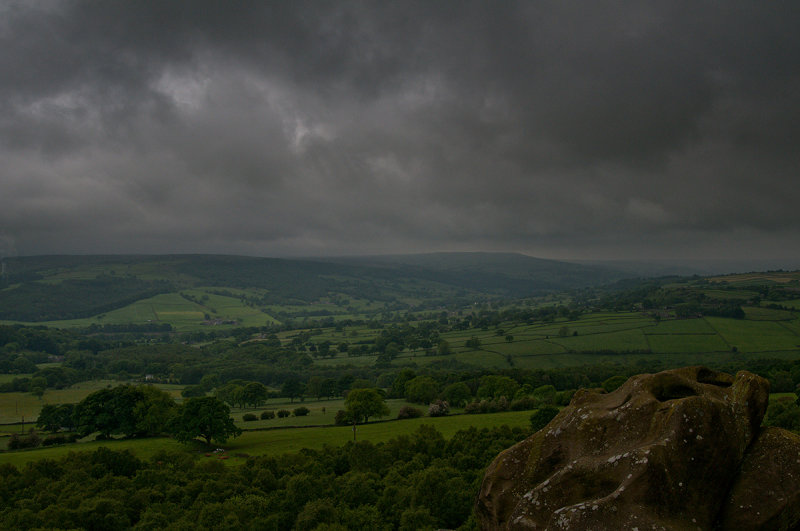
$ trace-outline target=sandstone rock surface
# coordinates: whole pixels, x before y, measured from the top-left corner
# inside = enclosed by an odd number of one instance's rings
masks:
[[[476,507],[480,527],[487,530],[504,529],[665,529],[790,529],[800,521],[800,438],[780,429],[761,430],[760,426],[768,401],[768,381],[745,371],[733,376],[701,367],[690,367],[633,377],[613,393],[578,392],[568,406],[543,429],[499,455],[487,470]],[[755,496],[766,476],[773,489]]]

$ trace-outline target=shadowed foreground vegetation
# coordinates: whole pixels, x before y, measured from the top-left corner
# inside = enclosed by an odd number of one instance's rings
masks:
[[[501,427],[457,431],[448,441],[434,427],[423,425],[409,435],[402,435],[377,444],[365,441],[272,457],[249,458],[240,467],[225,467],[224,460],[213,457],[194,457],[184,452],[160,452],[143,461],[129,451],[117,451],[102,447],[92,452],[73,453],[62,459],[33,461],[19,468],[9,464],[0,464],[0,528],[9,529],[62,528],[109,529],[198,529],[391,529],[414,530],[443,528],[475,529],[471,508],[484,469],[497,453],[528,435],[528,429]]]

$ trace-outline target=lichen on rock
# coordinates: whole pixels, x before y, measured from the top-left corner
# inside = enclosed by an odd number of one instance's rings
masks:
[[[611,394],[583,390],[543,429],[498,456],[486,471],[476,509],[481,529],[711,529],[728,521],[742,523],[733,513],[722,519],[725,507],[732,511],[730,497],[740,483],[739,466],[754,459],[747,452],[760,432],[760,425],[769,399],[767,380],[742,370],[735,377],[703,367],[688,367],[655,374],[636,375]],[[786,515],[774,521],[791,522],[798,518]],[[783,498],[792,498],[791,493],[783,493]]]

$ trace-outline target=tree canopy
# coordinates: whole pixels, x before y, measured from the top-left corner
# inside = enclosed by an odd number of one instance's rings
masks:
[[[161,432],[175,405],[169,394],[150,386],[121,385],[113,388],[102,389],[92,393],[75,406],[73,416],[76,431],[83,436],[99,431],[102,437],[107,438],[112,435],[121,434],[130,437],[154,434]]]
[[[428,404],[437,397],[439,385],[434,379],[428,376],[418,376],[408,381],[405,385],[405,396],[409,401],[417,403]]]
[[[370,417],[380,417],[389,415],[389,409],[380,393],[375,388],[363,388],[361,389],[354,389],[349,392],[345,400],[346,411],[351,417],[354,423],[361,422],[367,422]]]
[[[224,444],[230,436],[236,437],[243,431],[235,425],[230,415],[230,408],[223,402],[214,397],[201,397],[189,399],[180,406],[172,422],[172,434],[178,441],[189,442],[200,436],[210,446],[213,441]]]

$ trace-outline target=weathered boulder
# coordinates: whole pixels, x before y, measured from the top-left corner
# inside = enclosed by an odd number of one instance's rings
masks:
[[[797,508],[797,483],[800,467],[787,488],[775,487],[774,502],[766,515],[748,521],[745,517],[749,507],[765,502],[749,496],[748,489],[758,489],[760,472],[772,474],[771,481],[781,484],[781,465],[770,464],[768,455],[779,447],[789,461],[789,448],[795,448],[791,459],[797,460],[797,437],[767,430],[744,458],[759,430],[768,401],[768,381],[751,373],[740,372],[734,377],[702,367],[692,367],[633,377],[611,394],[583,391],[543,429],[499,455],[486,472],[475,511],[482,529],[712,529],[721,524],[727,529],[761,529],[761,523],[779,522],[779,527],[797,519],[789,513]],[[754,472],[739,474],[741,466]]]
[[[720,529],[741,530],[760,530],[764,531],[794,529],[800,525],[800,437],[788,431],[779,428],[771,427],[763,430],[748,449],[718,522]]]

